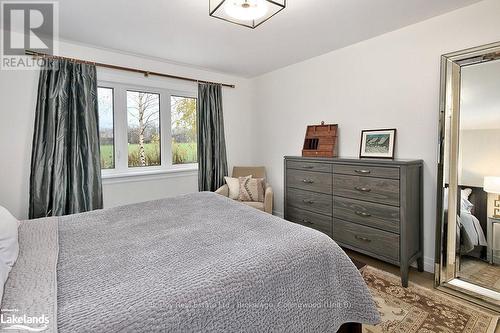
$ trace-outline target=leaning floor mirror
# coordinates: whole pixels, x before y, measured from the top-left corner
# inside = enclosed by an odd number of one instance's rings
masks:
[[[479,47],[447,54],[442,57],[441,73],[440,134],[440,154],[438,176],[438,210],[437,225],[435,281],[438,288],[495,310],[500,310],[500,126],[500,42]]]

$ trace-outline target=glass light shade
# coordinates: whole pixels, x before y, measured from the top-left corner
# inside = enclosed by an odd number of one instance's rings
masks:
[[[489,176],[484,178],[484,191],[490,193],[500,194],[500,177],[495,177]]]
[[[251,21],[260,19],[266,15],[268,11],[268,7],[266,1],[262,0],[227,0],[224,5],[224,8],[227,15],[237,20],[247,21]]]
[[[286,0],[209,0],[209,10],[210,16],[229,22],[254,29],[268,20],[286,7]]]

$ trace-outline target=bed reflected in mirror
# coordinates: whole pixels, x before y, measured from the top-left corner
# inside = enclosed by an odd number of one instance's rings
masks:
[[[456,246],[456,263],[457,277],[468,282],[490,289],[500,291],[500,237],[500,217],[495,219],[495,201],[500,191],[500,60],[487,62],[461,67],[458,164],[457,169],[459,190],[458,211],[458,238]]]

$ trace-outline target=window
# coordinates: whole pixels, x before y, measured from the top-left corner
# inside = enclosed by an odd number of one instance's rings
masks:
[[[192,170],[196,168],[197,156],[196,92],[187,92],[171,91],[159,88],[135,86],[112,82],[100,82],[98,89],[99,123],[101,161],[103,172],[103,177],[117,177],[156,173],[171,170]]]
[[[114,152],[114,130],[113,97],[113,88],[98,87],[98,100],[99,122],[100,149],[101,159],[101,169],[113,169],[115,165]]]
[[[172,164],[176,165],[180,164],[193,163],[197,163],[197,138],[196,115],[196,99],[187,97],[175,96],[171,96],[171,108],[172,160]]]
[[[160,95],[152,93],[132,91],[127,91],[128,131],[128,167],[135,167],[157,166],[161,165],[160,122]]]

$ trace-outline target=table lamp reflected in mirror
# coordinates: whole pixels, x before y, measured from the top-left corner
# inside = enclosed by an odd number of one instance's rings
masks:
[[[484,178],[484,191],[488,193],[496,194],[499,196],[495,199],[494,204],[494,210],[493,217],[496,218],[500,218],[500,177],[497,177],[489,176]]]

